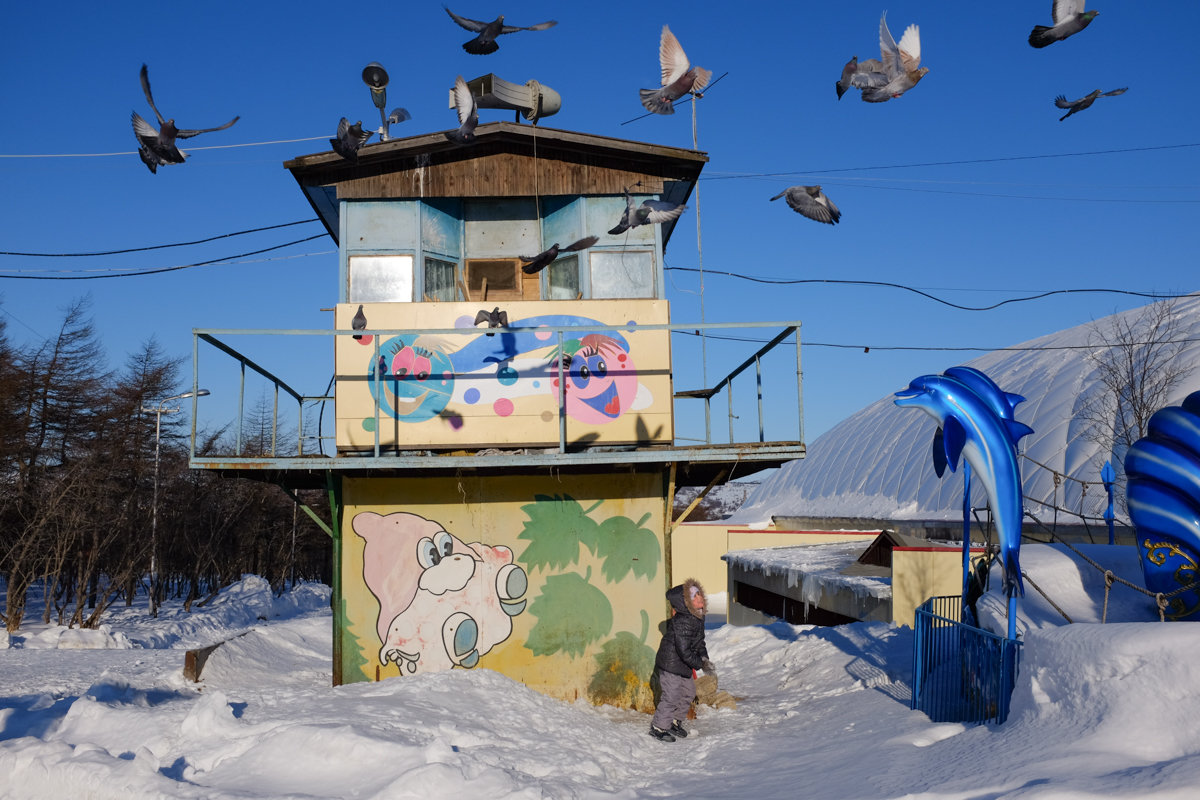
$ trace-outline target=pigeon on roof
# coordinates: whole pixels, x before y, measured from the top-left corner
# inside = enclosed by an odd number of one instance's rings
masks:
[[[798,185],[789,188],[771,198],[772,202],[784,196],[787,203],[794,211],[816,221],[828,224],[836,224],[840,220],[841,212],[837,207],[823,192],[820,185],[810,186]]]
[[[518,256],[524,262],[529,262],[522,265],[522,270],[527,274],[534,274],[539,272],[555,260],[560,253],[573,252],[585,249],[595,244],[598,240],[598,236],[588,236],[562,248],[557,242],[548,249],[535,256]]]
[[[1098,97],[1113,96],[1120,95],[1127,91],[1128,86],[1107,92],[1101,92],[1097,89],[1085,96],[1076,100],[1068,101],[1064,95],[1057,96],[1055,100],[1055,105],[1061,109],[1069,109],[1067,113],[1061,117],[1059,121],[1062,121],[1073,114],[1090,107]]]
[[[1038,25],[1033,28],[1028,40],[1030,45],[1035,48],[1043,48],[1081,31],[1089,25],[1097,15],[1098,11],[1084,11],[1085,0],[1054,0],[1052,10],[1053,27]]]
[[[660,89],[640,89],[640,96],[643,106],[653,113],[667,115],[674,113],[673,102],[689,92],[698,96],[711,78],[711,71],[697,66],[692,66],[686,54],[668,26],[664,24],[661,35],[659,56],[662,75]]]
[[[469,144],[475,141],[475,129],[478,123],[478,114],[475,97],[460,74],[456,79],[454,93],[455,107],[460,125],[458,129],[446,132],[445,135],[449,140],[459,144]]]
[[[157,119],[160,127],[156,129],[137,113],[133,112],[131,118],[133,129],[139,143],[139,156],[152,173],[156,173],[157,167],[169,164],[183,164],[188,155],[177,148],[176,139],[190,138],[203,133],[218,131],[228,128],[238,121],[239,116],[220,126],[203,129],[181,129],[176,127],[174,118],[164,119],[154,102],[148,77],[148,67],[143,63],[140,72],[140,80],[145,96]]]
[[[348,122],[347,118],[341,117],[337,131],[337,137],[329,140],[333,150],[345,159],[356,163],[358,156],[358,151],[368,140],[374,132],[363,130],[360,120],[352,124]]]
[[[467,53],[479,55],[492,53],[499,49],[495,40],[497,36],[522,31],[538,31],[545,30],[556,25],[558,21],[552,20],[529,26],[513,26],[504,24],[504,15],[500,15],[494,20],[490,22],[479,21],[463,17],[454,13],[444,6],[447,13],[458,25],[467,30],[479,34],[474,38],[461,45]]]
[[[867,102],[882,102],[899,97],[912,88],[929,72],[929,68],[920,66],[921,50],[918,25],[908,25],[898,45],[886,25],[886,11],[880,19],[879,35],[881,55],[880,61],[862,62],[851,77],[851,85],[862,89],[862,99]]]
[[[649,224],[658,224],[676,219],[686,210],[687,206],[682,204],[678,205],[664,201],[651,199],[644,200],[640,206],[636,206],[632,196],[626,188],[625,193],[626,207],[617,225],[608,232],[611,235],[618,235],[633,227]]]

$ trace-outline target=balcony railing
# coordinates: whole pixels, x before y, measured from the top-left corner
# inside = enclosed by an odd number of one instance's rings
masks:
[[[199,452],[194,429],[190,456],[194,467],[268,463],[278,468],[319,466],[313,462],[336,458],[339,467],[376,467],[375,459],[390,459],[389,465],[401,466],[396,460],[430,455],[386,447],[379,440],[383,410],[375,397],[375,441],[370,451],[338,454],[330,432],[335,396],[329,390],[303,391],[295,385],[310,382],[322,362],[334,369],[329,337],[372,336],[377,361],[380,338],[399,335],[482,336],[489,331],[475,328],[431,329],[311,330],[193,329],[193,385],[212,389],[212,398],[194,408],[206,416],[202,429],[225,428],[229,433]],[[721,341],[726,353],[744,341],[761,342],[760,331],[774,328],[779,332],[709,388],[675,391],[673,405],[675,444],[665,446],[698,450],[744,446],[764,455],[779,454],[794,458],[803,455],[803,412],[799,322],[763,322],[757,323],[657,324],[587,326],[586,333],[668,331],[677,337],[704,336]],[[584,446],[573,445],[568,438],[563,358],[558,360],[557,368],[558,448],[542,448],[546,455],[586,462],[591,455],[610,462],[602,443]],[[274,353],[271,357],[293,362],[289,370],[302,372],[300,379],[284,380],[281,369],[268,369],[260,363],[268,359],[245,354],[251,345]],[[675,339],[672,367],[673,384],[680,385],[692,371],[690,358],[680,355],[688,342]],[[562,349],[563,341],[583,330],[574,326],[542,326],[535,330]],[[620,447],[625,461],[651,461],[663,456],[661,445],[656,452],[637,452],[643,448]],[[728,442],[713,441],[712,417],[723,413],[728,421]],[[457,466],[479,466],[489,462],[487,455],[457,454]],[[753,405],[754,415],[734,413],[738,410]],[[214,384],[213,372],[223,372],[225,377]],[[703,400],[701,419],[695,399]],[[508,333],[535,329],[505,328]],[[693,434],[703,424],[703,438]],[[744,333],[739,337],[724,335],[736,331]],[[222,357],[213,363],[213,350]],[[235,347],[242,339],[251,344]]]

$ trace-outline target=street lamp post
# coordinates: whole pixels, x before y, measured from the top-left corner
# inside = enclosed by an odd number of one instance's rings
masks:
[[[161,418],[164,413],[178,413],[181,408],[165,408],[168,402],[185,398],[206,396],[211,393],[206,389],[192,391],[165,398],[155,407],[142,407],[142,413],[154,413],[156,417],[156,437],[152,507],[152,525],[150,549],[150,612],[153,617],[157,617],[158,611],[157,562],[157,518],[158,492],[161,433]]]

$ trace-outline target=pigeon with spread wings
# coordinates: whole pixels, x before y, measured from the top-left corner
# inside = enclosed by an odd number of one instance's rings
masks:
[[[886,23],[886,11],[880,19],[879,34],[881,57],[878,61],[872,59],[857,66],[857,70],[850,76],[851,85],[860,88],[864,102],[884,102],[899,97],[912,88],[929,72],[929,68],[920,66],[921,50],[918,25],[913,24],[908,26],[898,44],[894,39]]]
[[[1063,121],[1068,117],[1091,106],[1098,97],[1115,96],[1126,93],[1128,86],[1107,92],[1101,92],[1098,89],[1079,99],[1071,101],[1067,100],[1064,95],[1057,96],[1055,100],[1055,105],[1061,109],[1069,109],[1066,114],[1061,117],[1059,121]]]
[[[1028,40],[1030,45],[1035,48],[1043,48],[1081,31],[1089,25],[1097,15],[1098,11],[1084,11],[1084,0],[1054,0],[1052,10],[1053,26],[1034,26]]]
[[[791,187],[770,198],[771,202],[784,196],[789,206],[796,212],[816,221],[828,224],[836,224],[840,220],[841,212],[833,202],[825,195],[820,186],[807,186],[801,185]]]
[[[535,256],[520,256],[520,261],[529,262],[522,265],[522,270],[527,274],[534,274],[539,272],[555,260],[560,253],[573,252],[585,249],[595,244],[598,240],[598,236],[588,236],[562,248],[557,242],[548,249]]]
[[[465,81],[460,74],[456,79],[454,91],[454,99],[455,107],[460,124],[458,129],[445,132],[446,138],[458,144],[469,144],[475,141],[475,129],[478,123],[478,118],[477,104],[474,96]]]
[[[470,19],[456,14],[444,6],[447,13],[459,26],[478,35],[461,46],[467,53],[479,55],[492,53],[499,49],[495,40],[497,36],[522,31],[538,31],[545,30],[556,25],[558,21],[552,20],[529,26],[513,26],[504,24],[504,15],[498,16],[495,20],[487,22]]]
[[[241,116],[236,116],[228,122],[220,126],[204,129],[181,129],[176,127],[174,118],[165,119],[156,106],[152,96],[148,75],[148,67],[143,63],[140,72],[140,80],[145,96],[159,123],[160,128],[156,129],[136,112],[132,112],[132,125],[139,144],[139,156],[152,173],[156,173],[157,167],[170,164],[182,164],[188,156],[177,147],[176,140],[190,138],[200,134],[222,130],[231,127]]]
[[[660,89],[639,89],[642,104],[648,110],[657,114],[668,115],[674,113],[674,101],[688,93],[698,96],[711,79],[711,71],[697,66],[692,66],[686,54],[668,26],[664,25],[661,33],[659,58],[662,75]]]
[[[644,200],[640,206],[636,205],[632,196],[626,188],[625,193],[626,207],[617,225],[607,232],[611,235],[618,235],[631,228],[648,224],[659,224],[677,219],[687,209],[687,205],[677,205],[665,201],[650,199]]]

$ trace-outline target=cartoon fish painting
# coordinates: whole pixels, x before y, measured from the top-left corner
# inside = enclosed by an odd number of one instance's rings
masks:
[[[895,406],[919,408],[938,422],[942,457],[953,472],[961,459],[968,464],[987,492],[996,522],[1004,567],[1004,588],[1008,597],[1024,595],[1019,563],[1019,553],[1023,515],[1023,493],[1016,446],[1020,438],[1031,433],[1033,429],[1013,419],[1013,409],[1024,398],[1003,392],[985,373],[968,368],[954,368],[941,375],[923,375],[911,381],[908,388],[896,393]]]

